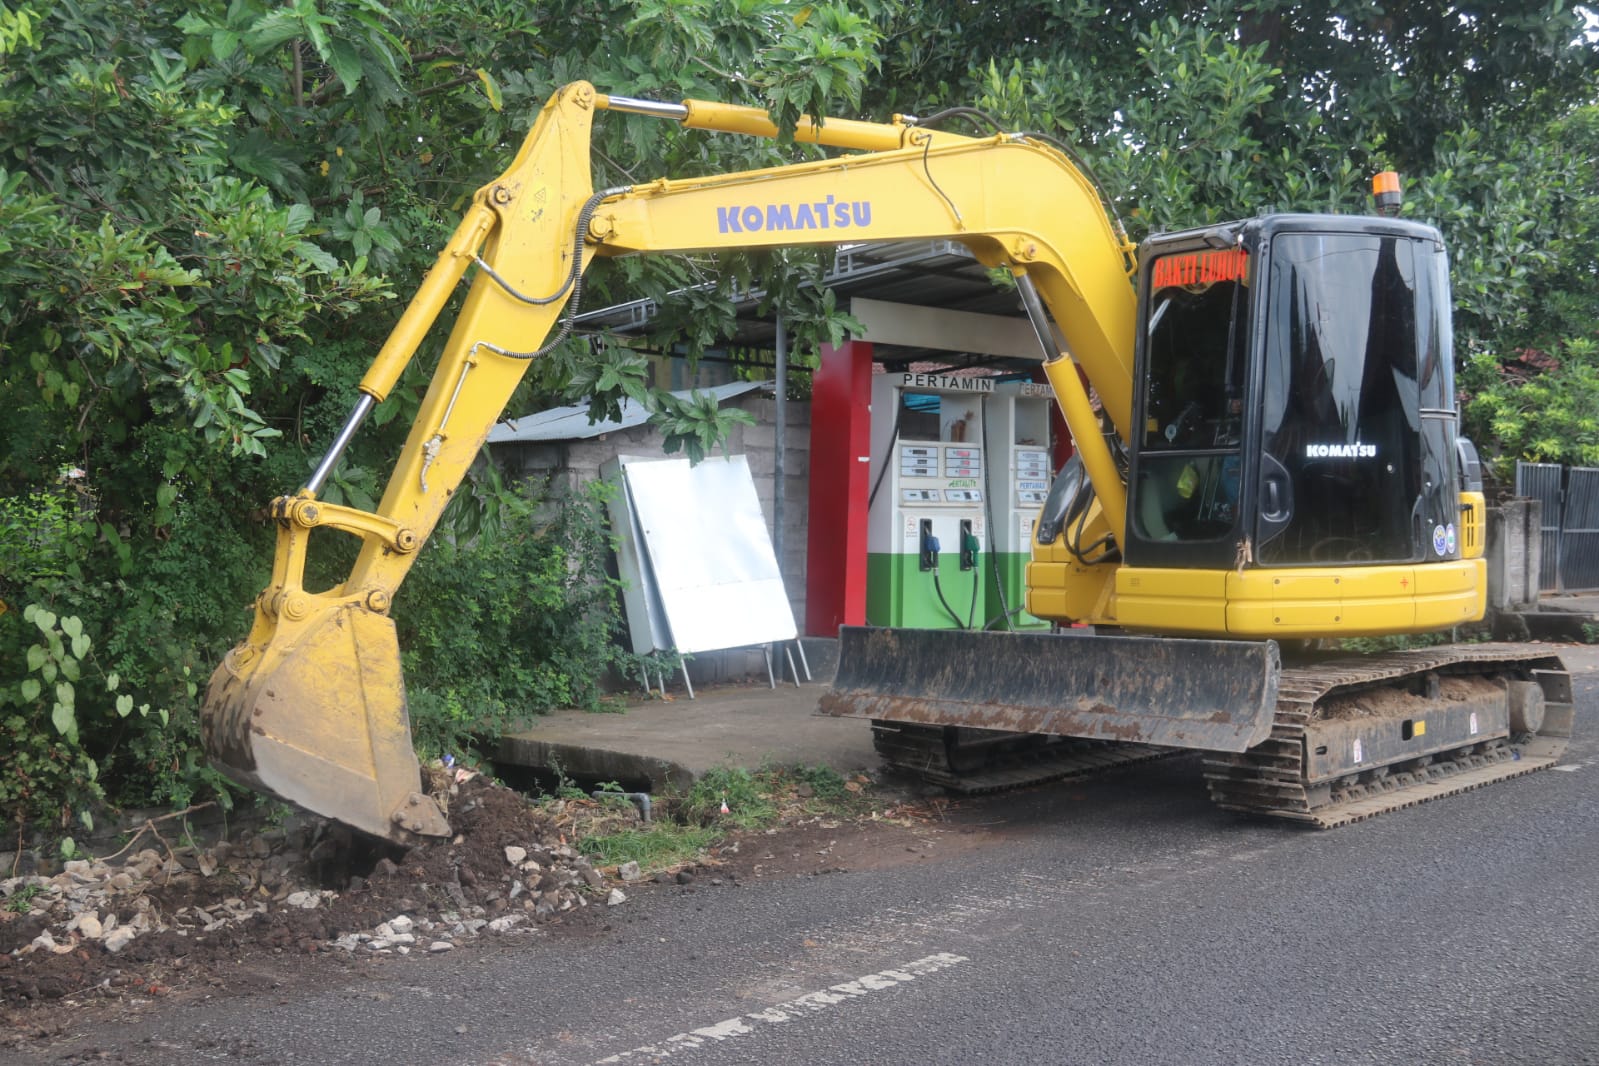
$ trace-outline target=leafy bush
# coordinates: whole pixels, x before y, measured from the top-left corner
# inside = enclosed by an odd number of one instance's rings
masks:
[[[606,672],[627,657],[612,639],[618,622],[616,583],[605,571],[608,544],[602,507],[607,487],[596,484],[581,494],[545,501],[526,491],[498,495],[493,526],[468,539],[437,533],[403,586],[394,611],[409,691],[412,726],[418,748],[429,754],[464,750],[474,733],[490,732],[539,711],[559,707],[599,708]]]
[[[63,830],[75,815],[92,825],[91,808],[105,797],[98,780],[98,765],[82,746],[76,702],[79,688],[87,683],[91,642],[79,617],[60,618],[32,603],[23,612],[0,618],[0,622],[23,633],[16,645],[31,637],[25,657],[25,673],[13,683],[0,684],[0,808],[11,822],[41,821]],[[102,680],[107,688],[116,689],[115,677]]]
[[[769,783],[747,769],[739,767],[717,767],[695,780],[679,807],[681,818],[690,823],[730,825],[742,829],[762,828],[776,822],[779,813],[769,790]],[[728,813],[720,813],[725,803]]]
[[[1599,466],[1599,343],[1590,338],[1572,338],[1552,353],[1523,349],[1507,360],[1485,351],[1473,356],[1462,379],[1470,395],[1464,411],[1466,428],[1477,440],[1495,443],[1494,472],[1508,478],[1516,460]]]

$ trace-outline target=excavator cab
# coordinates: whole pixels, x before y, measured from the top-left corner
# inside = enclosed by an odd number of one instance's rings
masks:
[[[1242,559],[1261,567],[1330,567],[1443,562],[1462,558],[1447,265],[1442,239],[1430,226],[1365,217],[1283,215],[1156,237],[1143,249],[1135,375],[1139,387],[1130,442],[1129,518],[1122,553],[1129,568],[1230,569]]]

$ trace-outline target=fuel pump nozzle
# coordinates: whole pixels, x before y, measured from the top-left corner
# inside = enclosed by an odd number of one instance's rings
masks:
[[[961,519],[960,524],[960,570],[967,571],[976,568],[980,547],[980,543],[973,530],[973,522],[969,519]]]
[[[919,566],[922,571],[936,571],[938,566],[938,557],[941,549],[939,539],[932,533],[932,521],[928,519],[921,519],[919,527]]]

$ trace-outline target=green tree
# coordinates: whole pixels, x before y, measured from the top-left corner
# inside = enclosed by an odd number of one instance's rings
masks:
[[[770,107],[789,125],[803,112],[854,108],[877,63],[875,14],[898,8],[753,0],[525,4],[495,0],[407,1],[385,7],[374,0],[155,0],[131,6],[100,0],[7,0],[0,4],[0,353],[0,599],[17,609],[0,614],[0,702],[27,709],[15,722],[87,762],[112,801],[182,800],[198,784],[194,687],[242,632],[270,562],[270,531],[259,519],[264,502],[301,482],[347,412],[360,376],[474,189],[499,172],[545,98],[564,81],[587,77],[604,90],[665,97],[714,96]],[[789,143],[709,139],[665,123],[613,116],[597,130],[598,182],[768,164],[808,151]],[[684,446],[700,448],[726,424],[727,415],[661,400],[643,385],[636,353],[611,349],[597,359],[579,342],[529,375],[528,406],[593,390],[602,409],[630,392],[652,399]],[[371,507],[420,397],[436,338],[377,414],[327,490],[329,498]],[[91,642],[93,665],[121,687],[77,686],[70,735],[51,723],[53,706],[25,652],[44,635],[26,616],[72,618]],[[594,294],[664,292],[713,273],[708,261],[629,264],[593,279]],[[353,546],[338,543],[316,560],[319,581],[337,581]],[[459,515],[469,531],[492,534],[493,499]],[[526,664],[548,649],[509,650]],[[125,696],[152,713],[123,713]]]

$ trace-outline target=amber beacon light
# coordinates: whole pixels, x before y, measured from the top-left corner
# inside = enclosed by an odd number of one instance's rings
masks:
[[[1399,213],[1402,197],[1398,172],[1389,170],[1378,173],[1372,178],[1372,189],[1377,208],[1381,214],[1392,217]]]

